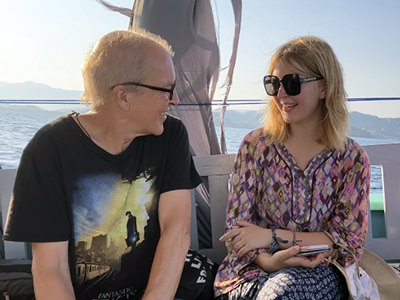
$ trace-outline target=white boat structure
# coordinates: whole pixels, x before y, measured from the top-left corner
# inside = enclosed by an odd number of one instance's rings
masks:
[[[371,165],[380,165],[382,169],[383,199],[383,217],[384,222],[380,224],[374,224],[375,211],[369,211],[369,221],[367,241],[364,247],[374,252],[387,261],[400,263],[400,224],[399,220],[400,214],[400,143],[398,144],[370,145],[364,146],[370,158]],[[233,165],[235,154],[221,154],[217,155],[195,156],[194,161],[199,174],[208,178],[208,185],[210,196],[210,207],[212,235],[212,248],[200,250],[216,262],[220,262],[226,253],[225,245],[217,239],[224,233],[225,212],[228,195],[228,181]],[[2,225],[4,227],[11,194],[16,173],[16,169],[0,169],[0,194]],[[31,259],[31,254],[29,248],[26,244],[1,240],[0,249],[4,248],[4,258],[9,259]],[[195,203],[193,195],[192,218],[192,248],[198,249],[197,228]],[[372,233],[378,231],[385,232],[384,236],[377,237]]]

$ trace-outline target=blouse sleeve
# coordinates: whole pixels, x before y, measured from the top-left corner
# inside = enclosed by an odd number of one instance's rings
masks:
[[[343,177],[343,181],[339,188],[337,196],[337,202],[335,210],[335,215],[327,231],[338,249],[338,262],[345,266],[354,263],[354,258],[358,260],[362,253],[362,248],[365,243],[368,225],[369,194],[370,182],[370,165],[367,153],[361,148],[350,154],[344,161],[344,166],[350,165]],[[345,246],[347,250],[339,246],[340,245]]]
[[[259,190],[260,192],[259,182],[257,174],[260,174],[260,169],[259,162],[254,158],[255,146],[245,138],[241,145],[236,158],[232,175],[230,182],[230,190],[227,207],[226,218],[226,224],[225,233],[235,228],[235,222],[238,220],[242,220],[251,223],[256,223],[256,211],[257,203],[260,199]],[[228,251],[228,259],[236,274],[240,275],[245,267],[252,263],[259,254],[266,251],[265,249],[259,249],[250,251],[240,259],[238,259],[232,248],[226,243]]]

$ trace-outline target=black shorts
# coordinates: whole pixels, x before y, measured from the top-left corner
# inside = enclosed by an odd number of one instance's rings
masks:
[[[214,263],[206,257],[190,249],[186,257],[181,279],[176,293],[175,300],[209,300],[214,299],[213,285],[215,276],[218,268],[218,265]]]

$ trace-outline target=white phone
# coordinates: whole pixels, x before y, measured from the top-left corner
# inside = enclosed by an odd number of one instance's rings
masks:
[[[301,250],[298,254],[297,252],[297,256],[309,256],[314,255],[318,253],[324,252],[328,252],[330,249],[328,245],[314,245],[310,246],[305,246],[301,247]]]

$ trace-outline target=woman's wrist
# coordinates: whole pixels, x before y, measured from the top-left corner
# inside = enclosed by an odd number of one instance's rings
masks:
[[[260,268],[266,272],[273,272],[279,270],[279,269],[276,264],[276,262],[273,255],[269,254],[271,253],[264,252],[259,254],[254,261]]]
[[[268,252],[268,253],[273,254],[280,250],[282,244],[285,245],[289,243],[289,240],[285,239],[280,236],[278,236],[276,232],[276,229],[273,225],[270,230],[271,230],[272,237]]]
[[[265,271],[267,271],[268,267],[271,263],[269,260],[271,259],[272,255],[268,253],[264,252],[262,253],[261,253],[256,257],[254,261],[259,267]]]
[[[293,246],[299,245],[300,242],[302,242],[302,240],[296,238],[296,231],[292,231],[292,236],[293,234],[291,244]]]
[[[264,248],[268,250],[269,249],[272,242],[272,233],[271,229],[265,228],[265,230],[266,234],[264,238],[265,244]]]

